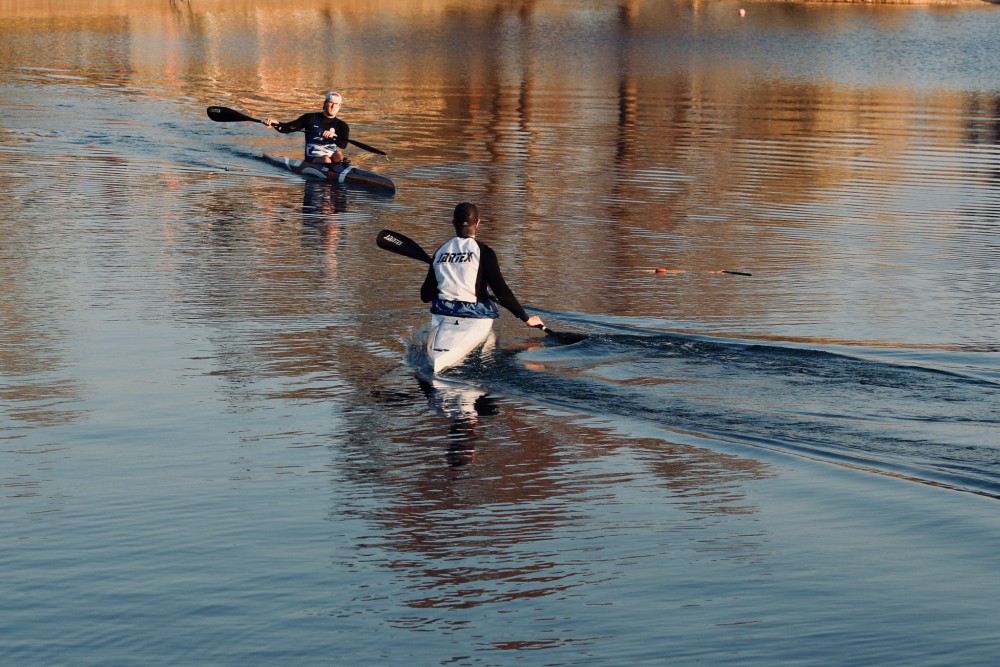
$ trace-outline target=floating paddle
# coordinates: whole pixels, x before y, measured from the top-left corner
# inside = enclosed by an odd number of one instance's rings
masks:
[[[254,122],[263,124],[263,120],[251,117],[233,109],[224,107],[214,106],[207,108],[207,113],[210,119],[217,122]],[[348,139],[348,143],[352,144],[364,150],[377,154],[385,156],[385,152],[359,141]]]
[[[642,272],[660,274],[672,274],[670,275],[688,273],[688,270],[680,269],[668,269],[660,267],[656,269],[647,269]],[[718,271],[708,271],[705,273],[716,274],[727,274],[745,276],[752,276],[753,274],[749,272],[738,271],[734,270],[720,270]]]
[[[376,241],[377,246],[385,250],[429,264],[433,263],[432,259],[420,245],[403,234],[389,230],[381,230],[377,236]],[[561,343],[569,344],[579,342],[588,338],[583,334],[554,331],[542,325],[537,327],[548,335],[553,337]]]

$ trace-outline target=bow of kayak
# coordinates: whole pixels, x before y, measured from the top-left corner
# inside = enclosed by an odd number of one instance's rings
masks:
[[[427,354],[433,366],[434,373],[439,373],[459,363],[471,352],[486,341],[492,332],[493,319],[483,318],[461,318],[438,315],[432,315],[431,326],[427,342]]]
[[[349,165],[335,164],[315,164],[296,159],[278,156],[274,156],[264,153],[262,158],[269,163],[305,177],[323,180],[332,184],[359,186],[368,188],[389,194],[395,194],[395,184],[385,176]]]

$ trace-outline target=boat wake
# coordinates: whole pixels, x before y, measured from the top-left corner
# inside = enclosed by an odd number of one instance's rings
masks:
[[[973,356],[983,364],[973,365],[964,351],[914,355],[860,347],[855,355],[815,346],[727,339],[618,327],[615,333],[596,333],[573,345],[548,344],[530,349],[504,352],[502,341],[495,355],[455,368],[450,375],[491,391],[555,405],[588,415],[648,421],[677,433],[693,434],[721,443],[758,448],[817,459],[950,488],[1000,498],[1000,448],[995,437],[1000,421],[1000,386],[996,355]]]

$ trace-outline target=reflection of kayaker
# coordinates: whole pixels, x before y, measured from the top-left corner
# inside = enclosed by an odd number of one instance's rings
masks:
[[[446,458],[450,466],[457,467],[475,462],[476,444],[480,437],[478,431],[479,417],[493,415],[498,412],[492,398],[488,397],[486,390],[468,385],[452,384],[437,378],[429,382],[417,376],[418,383],[428,399],[428,403],[437,413],[447,417],[451,420],[448,433]]]
[[[492,320],[499,317],[497,302],[531,327],[544,327],[544,322],[536,315],[529,316],[503,278],[496,254],[490,247],[477,241],[475,236],[481,222],[477,206],[464,201],[455,207],[453,221],[456,235],[436,250],[421,289],[421,300],[431,303],[432,320],[427,349],[434,366],[434,371],[439,372],[456,364],[486,339],[491,331]]]

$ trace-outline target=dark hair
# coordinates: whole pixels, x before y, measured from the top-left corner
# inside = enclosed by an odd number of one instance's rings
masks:
[[[468,202],[462,202],[456,206],[453,215],[453,224],[457,231],[474,224],[479,220],[479,213],[476,205]]]

